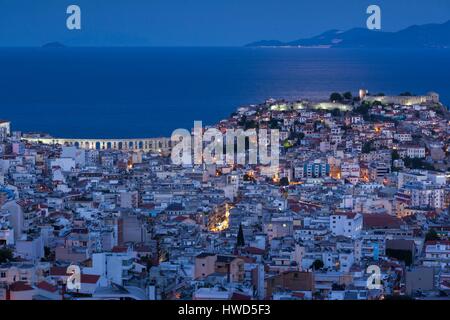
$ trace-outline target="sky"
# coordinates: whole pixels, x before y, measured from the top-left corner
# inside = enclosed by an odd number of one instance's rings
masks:
[[[56,41],[72,46],[240,46],[253,41],[274,39],[285,41],[313,36],[330,29],[346,30],[355,27],[365,27],[367,17],[366,10],[369,5],[375,4],[380,6],[382,15],[382,31],[396,31],[415,24],[442,23],[450,20],[450,0],[255,0],[0,0],[0,46],[41,46],[46,43]],[[81,30],[68,30],[66,26],[67,7],[74,4],[81,8]]]

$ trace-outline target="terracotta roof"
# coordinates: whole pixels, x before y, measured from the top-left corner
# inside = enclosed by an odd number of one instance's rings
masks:
[[[51,267],[50,270],[50,275],[53,276],[69,276],[72,275],[66,272],[66,268],[62,267]],[[81,274],[81,283],[97,283],[100,277],[99,275],[83,274]]]
[[[338,212],[333,213],[333,215],[345,216],[349,219],[354,219],[357,214],[356,212],[352,212],[350,211],[346,212],[340,211],[341,212],[337,211]]]
[[[450,245],[450,241],[448,240],[439,240],[435,241],[428,241],[424,244],[427,245],[434,245],[439,244],[446,245]]]
[[[363,214],[363,225],[364,229],[378,228],[393,229],[398,228],[404,223],[399,218],[386,214]]]
[[[265,254],[265,250],[259,248],[253,247],[249,247],[245,248],[241,251],[248,253],[248,254],[263,255]]]
[[[189,217],[183,216],[178,216],[174,218],[173,221],[180,222],[182,222],[186,220],[187,219],[189,219]]]
[[[57,292],[58,289],[57,286],[55,286],[45,281],[42,281],[37,284],[37,286],[38,288],[46,291],[54,293]]]
[[[124,246],[114,246],[111,251],[111,252],[116,253],[124,253],[128,251],[128,247]]]
[[[99,275],[83,274],[81,276],[81,283],[87,283],[94,284],[98,282],[100,278],[100,276]]]
[[[234,292],[232,296],[231,295],[231,300],[251,300],[251,297],[246,295]]]
[[[11,284],[9,288],[10,288],[11,291],[19,292],[20,291],[29,291],[34,289],[24,281],[19,281]]]
[[[50,275],[53,276],[68,276],[71,275],[67,273],[67,268],[61,267],[51,267],[50,270]]]
[[[303,298],[305,297],[305,293],[301,292],[293,292],[292,295],[294,297]]]

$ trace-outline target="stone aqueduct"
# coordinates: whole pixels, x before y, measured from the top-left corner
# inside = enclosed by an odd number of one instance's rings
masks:
[[[170,138],[157,138],[135,139],[76,139],[54,138],[23,138],[23,140],[30,142],[47,144],[52,145],[57,145],[76,146],[80,148],[87,149],[107,150],[108,149],[116,150],[133,151],[156,152],[165,152],[170,150],[171,144]]]

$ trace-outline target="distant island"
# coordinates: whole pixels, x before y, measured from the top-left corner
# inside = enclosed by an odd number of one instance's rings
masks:
[[[264,40],[247,44],[246,47],[284,47],[329,48],[450,48],[450,20],[442,24],[436,24],[414,25],[397,32],[386,32],[370,30],[365,28],[354,28],[347,31],[330,30],[312,38],[301,39],[289,42],[284,42],[276,40]]]
[[[59,42],[50,42],[45,44],[41,47],[46,48],[64,48],[67,46]]]

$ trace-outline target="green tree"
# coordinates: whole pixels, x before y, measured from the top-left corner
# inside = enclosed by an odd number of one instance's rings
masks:
[[[13,254],[12,250],[9,249],[5,247],[6,248],[0,248],[0,263],[3,263],[8,262],[13,260]]]
[[[391,156],[392,154],[392,158],[393,162],[395,160],[401,159],[400,158],[399,154],[397,150],[392,150]]]
[[[367,154],[371,152],[372,150],[372,141],[369,141],[365,142],[362,148],[362,153]]]
[[[343,97],[347,100],[351,100],[352,98],[352,93],[350,92],[345,92],[343,95]]]
[[[383,103],[381,101],[377,100],[375,100],[374,102],[373,100],[372,106],[383,106]]]
[[[319,270],[323,268],[324,266],[324,265],[323,261],[322,261],[318,259],[316,260],[315,260],[311,266],[312,269],[315,270]]]
[[[400,159],[400,156],[397,150],[392,150],[391,155],[391,166],[392,170],[396,169],[394,167],[394,161]]]
[[[354,112],[360,114],[364,116],[367,116],[369,112],[371,106],[370,103],[364,102],[361,105],[354,109]]]
[[[330,95],[330,101],[333,102],[340,102],[344,99],[343,98],[340,93],[334,92]]]
[[[287,177],[283,177],[279,180],[281,181],[279,182],[281,186],[288,186],[289,184],[289,179]]]
[[[277,119],[271,118],[269,124],[270,129],[280,129],[280,127],[279,123]]]
[[[249,120],[251,121],[247,121],[244,126],[244,130],[253,129],[257,129],[258,127],[258,123],[254,120]]]
[[[434,170],[434,166],[426,162],[422,159],[418,158],[412,158],[406,157],[404,160],[405,167],[412,169],[419,169],[430,170]]]
[[[425,241],[436,241],[440,239],[435,229],[430,229],[427,233],[425,237]]]
[[[239,229],[237,236],[237,241],[236,246],[239,247],[244,247],[245,245],[245,241],[243,231],[242,224],[240,224]]]
[[[334,108],[331,112],[332,116],[336,117],[340,117],[341,116],[341,112],[339,108]]]

